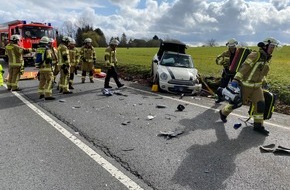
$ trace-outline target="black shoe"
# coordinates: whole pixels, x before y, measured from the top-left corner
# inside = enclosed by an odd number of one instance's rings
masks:
[[[94,83],[94,80],[92,79],[90,79],[90,83]]]
[[[39,97],[39,99],[45,98],[44,97],[44,95],[42,93]]]
[[[220,119],[225,123],[227,122],[227,118],[226,120],[227,116],[223,115],[221,110],[219,111],[220,117]]]
[[[75,88],[71,85],[70,84],[69,89],[73,89]]]
[[[82,83],[85,83],[85,80],[82,80]]]
[[[55,100],[55,97],[45,97],[45,100]]]
[[[16,89],[12,89],[12,91],[21,91],[23,89],[18,88]]]
[[[104,88],[113,88],[110,86],[104,86]]]
[[[120,88],[124,86],[124,84],[120,84],[119,86],[118,84],[118,88]]]
[[[65,91],[67,92],[63,92],[63,94],[72,94],[74,92],[70,91]]]
[[[11,91],[11,88],[6,89],[9,91]]]
[[[59,93],[62,93],[63,91],[63,89],[61,89],[60,88]]]
[[[254,125],[253,130],[262,134],[266,136],[268,136],[269,135],[269,131],[265,129],[265,127],[260,124],[257,124],[257,126],[254,122]]]
[[[57,90],[59,90],[59,84],[56,89]]]

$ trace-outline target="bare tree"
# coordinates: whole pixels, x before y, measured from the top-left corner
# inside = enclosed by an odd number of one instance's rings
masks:
[[[210,47],[214,47],[217,46],[216,40],[215,39],[212,39],[208,40],[208,41],[206,45]]]
[[[63,34],[71,37],[75,38],[75,37],[77,30],[77,26],[75,25],[76,24],[70,21],[65,21],[62,25]]]

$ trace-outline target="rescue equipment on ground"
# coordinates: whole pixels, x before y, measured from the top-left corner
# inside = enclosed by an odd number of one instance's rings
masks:
[[[238,48],[236,51],[235,55],[233,59],[229,68],[230,71],[234,73],[236,73],[239,69],[244,61],[245,61],[247,57],[251,52],[252,51],[248,48]]]
[[[271,118],[272,116],[273,111],[274,113],[274,105],[277,98],[277,95],[272,93],[267,90],[264,89],[263,92],[264,97],[265,101],[265,105],[264,116],[263,115],[264,120],[267,120]],[[254,110],[254,107],[251,103],[248,114],[249,112],[249,114],[251,118]]]

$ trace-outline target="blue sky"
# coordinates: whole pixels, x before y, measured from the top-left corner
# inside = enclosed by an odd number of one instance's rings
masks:
[[[189,45],[202,45],[212,39],[216,40],[219,45],[224,45],[227,40],[231,38],[235,38],[240,42],[250,45],[255,44],[267,37],[271,36],[276,38],[283,44],[290,44],[290,0],[182,0],[85,0],[81,1],[73,0],[52,0],[48,1],[30,0],[15,0],[11,1],[0,1],[0,23],[18,19],[30,21],[45,22],[50,22],[62,32],[66,34],[68,23],[74,26],[80,26],[84,23],[89,24],[95,28],[100,28],[106,36],[107,40],[113,37],[120,37],[124,33],[130,38],[135,39],[139,38],[146,39],[150,39],[155,35],[163,39],[177,39]]]

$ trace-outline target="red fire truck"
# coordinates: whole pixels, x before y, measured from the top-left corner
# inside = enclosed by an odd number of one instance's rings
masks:
[[[51,38],[55,39],[54,40],[53,46],[57,48],[57,41],[56,43],[57,34],[57,30],[54,29],[51,25],[51,23],[43,23],[35,22],[27,23],[26,21],[22,20],[13,20],[15,21],[8,22],[1,24],[0,25],[0,58],[3,58],[6,63],[8,60],[8,58],[5,54],[5,47],[9,41],[11,35],[17,34],[21,36],[21,40],[19,41],[19,45],[24,48],[29,48],[36,49],[39,43],[40,39],[44,36]],[[25,54],[24,57],[25,66],[30,65],[34,65],[34,58],[35,52]]]

